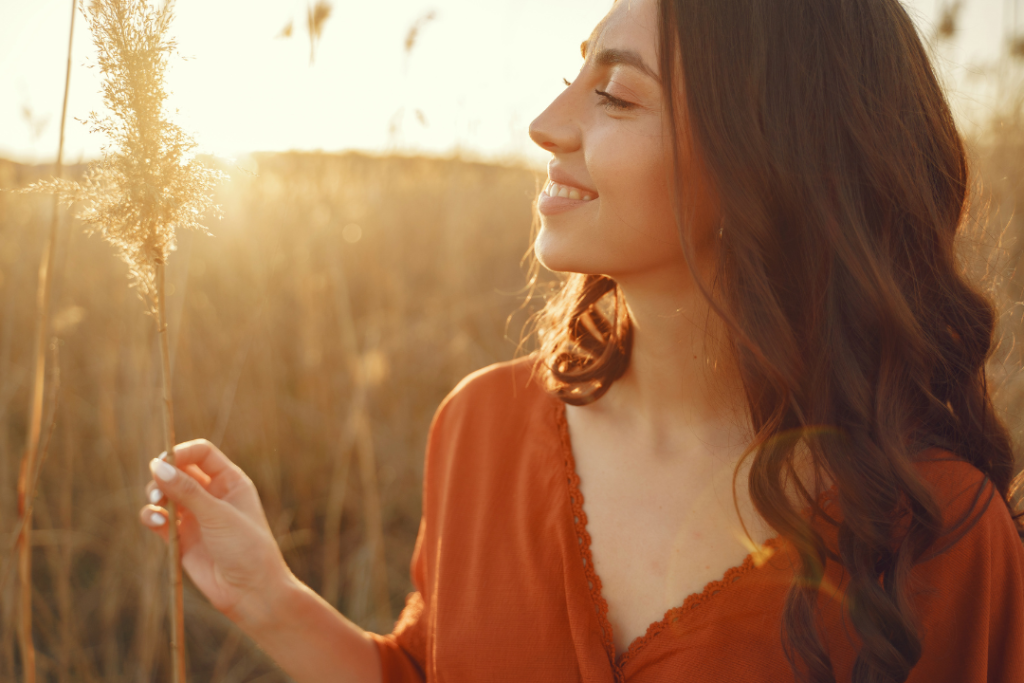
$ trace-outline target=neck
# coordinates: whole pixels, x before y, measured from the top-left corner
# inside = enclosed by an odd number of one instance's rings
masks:
[[[593,407],[626,426],[634,436],[654,450],[670,457],[699,448],[719,452],[723,449],[743,448],[750,439],[745,396],[736,365],[725,343],[725,329],[687,272],[647,273],[633,277],[617,278],[629,308],[634,334],[630,363],[626,372]]]

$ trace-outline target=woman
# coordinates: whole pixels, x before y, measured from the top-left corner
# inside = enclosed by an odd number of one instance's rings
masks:
[[[552,155],[534,250],[544,267],[570,275],[538,319],[539,353],[471,375],[445,400],[432,425],[426,457],[423,518],[412,565],[415,587],[392,635],[365,634],[292,576],[274,542],[252,482],[208,441],[187,442],[176,449],[177,469],[157,458],[143,521],[166,538],[164,495],[185,507],[181,529],[185,568],[197,586],[297,681],[858,681],[1024,681],[1024,554],[1009,501],[1014,463],[1007,431],[992,410],[983,368],[993,337],[993,306],[965,282],[955,261],[953,239],[964,213],[968,177],[962,142],[911,21],[896,0],[621,0],[583,45],[585,64],[577,77],[531,126],[531,138]]]

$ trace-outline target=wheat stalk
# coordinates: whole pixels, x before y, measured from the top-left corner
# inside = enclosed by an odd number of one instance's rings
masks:
[[[34,184],[25,190],[32,192],[56,192],[65,203],[82,203],[78,215],[90,233],[98,233],[116,247],[128,267],[131,281],[149,305],[158,327],[162,359],[164,435],[168,463],[174,464],[174,426],[165,299],[165,263],[174,249],[176,227],[210,233],[198,220],[211,208],[220,214],[211,197],[214,186],[224,175],[206,168],[194,158],[195,141],[167,118],[165,76],[168,59],[177,46],[169,34],[175,0],[156,5],[146,0],[92,0],[84,14],[98,52],[97,62],[102,80],[102,94],[110,115],[90,114],[91,131],[105,134],[109,141],[100,160],[89,167],[82,184],[57,178]],[[177,534],[177,510],[173,501],[168,503],[168,515],[172,630],[171,637],[173,680],[177,683],[185,682],[184,623],[180,549]]]
[[[21,523],[18,539],[19,597],[19,645],[25,683],[36,683],[35,651],[32,633],[32,523],[35,488],[39,466],[40,443],[45,387],[46,343],[49,331],[49,306],[51,295],[59,214],[59,199],[55,196],[48,240],[44,248],[39,270],[37,297],[37,333],[36,337],[33,385],[26,450],[21,463],[18,482],[18,505]],[[64,135],[71,67],[71,53],[77,0],[72,0],[71,23],[69,32],[68,53],[56,165],[56,178],[62,178]]]

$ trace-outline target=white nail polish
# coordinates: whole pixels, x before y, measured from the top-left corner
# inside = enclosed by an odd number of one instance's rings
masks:
[[[162,492],[159,488],[155,488],[150,491],[149,499],[152,504],[155,504],[159,502],[163,496]]]
[[[155,526],[161,526],[165,524],[166,520],[164,516],[159,513],[153,512],[155,513],[151,513],[150,519],[151,523]]]
[[[160,479],[167,481],[172,480],[176,475],[176,468],[173,466],[163,461],[157,460],[151,461],[151,471]]]
[[[167,452],[166,451],[159,453],[158,459],[162,460],[166,460],[167,454]]]

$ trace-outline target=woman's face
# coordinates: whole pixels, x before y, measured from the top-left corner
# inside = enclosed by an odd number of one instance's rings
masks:
[[[657,0],[618,0],[584,46],[585,64],[576,78],[529,127],[534,142],[554,155],[548,166],[549,181],[540,198],[541,229],[535,244],[536,256],[545,267],[554,271],[607,275],[620,281],[633,275],[686,268],[673,213],[671,135],[663,105],[657,54]],[[695,207],[706,215],[709,207]]]

